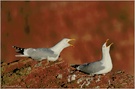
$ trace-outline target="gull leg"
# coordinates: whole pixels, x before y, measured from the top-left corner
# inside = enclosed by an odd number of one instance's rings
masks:
[[[51,64],[55,64],[62,61],[62,58],[59,57],[56,61],[51,61],[50,60]]]
[[[36,63],[34,67],[38,67],[42,66],[42,62],[40,60],[37,64]]]
[[[88,75],[91,76],[93,77],[97,75],[92,73]]]
[[[46,65],[50,64],[49,63],[49,60],[48,59]]]
[[[58,58],[58,61],[62,61],[62,58]]]

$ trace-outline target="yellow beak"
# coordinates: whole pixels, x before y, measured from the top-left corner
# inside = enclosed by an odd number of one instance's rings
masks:
[[[114,43],[112,43],[108,46],[110,46]]]
[[[106,41],[106,45],[109,40],[108,38]],[[114,43],[111,43],[111,44],[106,47],[108,47],[112,45]]]
[[[69,46],[75,46],[73,45],[69,42],[76,40],[74,39],[70,39],[68,43],[71,45]]]

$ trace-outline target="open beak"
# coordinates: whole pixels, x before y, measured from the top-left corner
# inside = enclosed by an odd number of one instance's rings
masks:
[[[108,47],[112,45],[114,43],[111,43]]]
[[[111,44],[107,46],[107,42],[110,40],[108,38],[105,43],[106,43],[106,47],[108,47],[112,45],[114,43],[111,43]]]
[[[75,46],[71,44],[71,41],[74,41],[76,39],[71,39],[67,42],[71,45],[69,46]]]

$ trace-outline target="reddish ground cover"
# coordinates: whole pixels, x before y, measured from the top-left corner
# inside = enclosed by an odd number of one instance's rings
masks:
[[[8,64],[4,63],[2,65],[2,87],[5,88],[27,88],[68,88],[66,87],[71,88],[133,88],[134,86],[134,79],[132,75],[125,73],[122,71],[117,71],[108,73],[105,75],[96,75],[92,76],[82,73],[78,71],[75,71],[75,69],[71,67],[63,60],[58,61],[54,63],[51,63],[47,64],[46,61],[38,62],[33,61],[35,60],[29,59],[21,59],[20,61],[14,62]]]

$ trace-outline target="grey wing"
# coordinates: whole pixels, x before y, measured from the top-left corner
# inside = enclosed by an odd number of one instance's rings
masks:
[[[86,73],[94,73],[99,71],[105,68],[105,67],[101,65],[103,64],[99,61],[95,62],[89,63],[85,63],[85,64],[78,66],[78,68],[79,70]]]
[[[28,49],[27,50],[27,54],[31,57],[35,59],[40,59],[45,58],[46,59],[48,57],[56,57],[58,55],[54,54],[54,53],[51,49],[47,48],[38,48],[36,49],[30,48]]]

